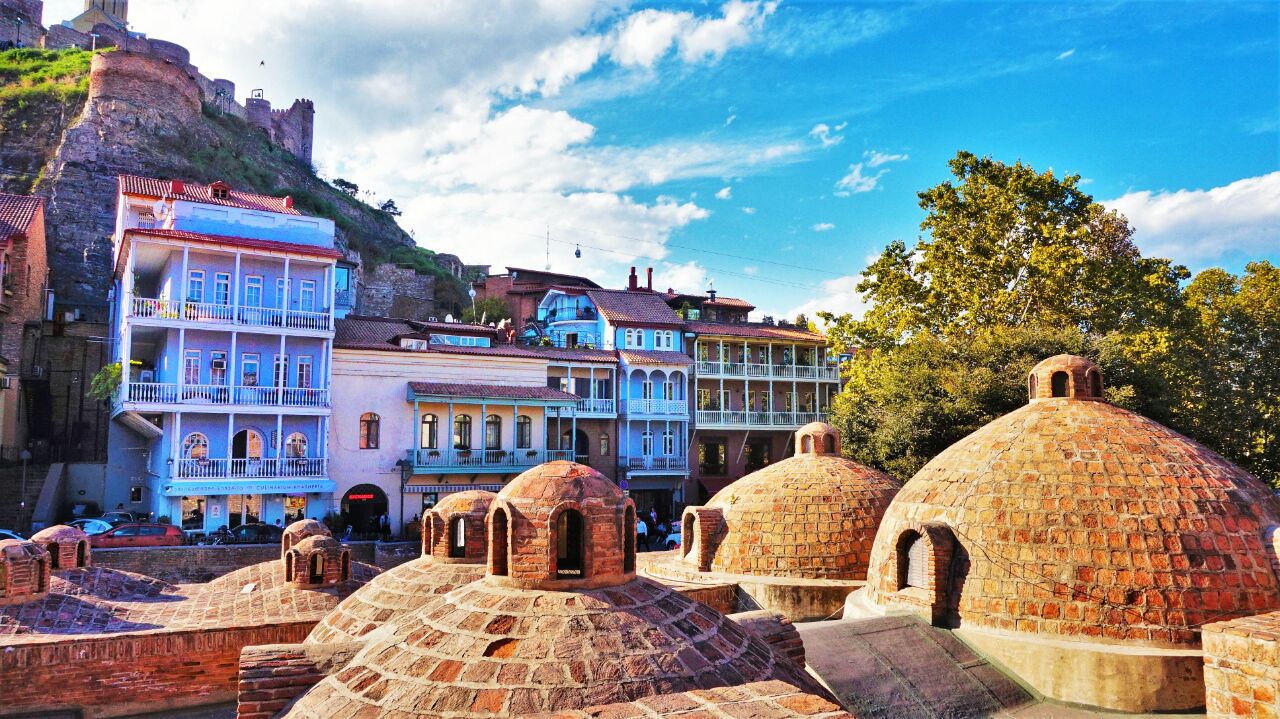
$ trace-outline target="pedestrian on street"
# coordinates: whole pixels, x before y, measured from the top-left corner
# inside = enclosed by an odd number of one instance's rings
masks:
[[[389,516],[385,511],[379,518],[379,533],[382,541],[389,541],[391,532]]]
[[[657,526],[658,522],[658,516],[655,508],[651,508],[649,515],[650,520],[649,523],[650,526]]]
[[[637,548],[643,544],[644,551],[651,551],[648,536],[648,529],[646,524],[643,519],[638,519],[636,527],[637,537]]]

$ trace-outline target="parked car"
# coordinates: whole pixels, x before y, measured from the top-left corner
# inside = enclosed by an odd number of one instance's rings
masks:
[[[662,545],[668,550],[674,550],[681,546],[681,526],[677,523],[673,523],[672,529],[665,537],[662,541]]]
[[[283,531],[283,527],[262,523],[250,523],[241,525],[231,530],[232,538],[231,542],[237,544],[280,544]]]
[[[134,517],[131,513],[125,512],[115,511],[103,514],[99,519],[108,523],[113,527],[116,527],[125,524],[138,522],[140,520]]]
[[[181,529],[173,525],[149,523],[121,524],[104,533],[90,536],[90,545],[95,548],[138,547],[177,546],[185,544],[185,536]]]
[[[77,519],[66,523],[70,526],[76,527],[80,529],[90,536],[104,533],[112,529],[113,525],[107,521],[102,519]]]
[[[11,539],[23,540],[27,539],[17,532],[5,529],[0,529],[0,540]]]

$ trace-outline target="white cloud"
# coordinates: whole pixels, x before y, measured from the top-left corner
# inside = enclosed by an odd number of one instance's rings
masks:
[[[811,229],[816,232],[824,232],[829,231],[835,228],[835,224],[827,222],[822,222],[813,225]]]
[[[837,145],[843,141],[844,137],[838,133],[847,127],[847,122],[842,122],[833,128],[824,123],[820,123],[814,126],[809,132],[809,136],[819,141],[824,148],[831,147]]]
[[[744,213],[748,215],[754,215],[757,210],[753,207],[744,207],[740,209]]]
[[[864,157],[868,167],[874,168],[888,163],[905,161],[909,159],[909,155],[905,154],[890,154],[872,150],[864,153]]]
[[[857,292],[856,287],[861,280],[861,275],[849,275],[823,281],[816,296],[782,314],[788,318],[793,318],[798,314],[804,314],[814,321],[818,311],[828,311],[837,314],[849,313],[859,319],[866,311],[867,305],[861,294]]]
[[[1056,58],[1059,61],[1067,59],[1073,56],[1076,52],[1076,48],[1072,48],[1057,55]]]
[[[730,186],[726,186],[721,189],[715,193],[715,197],[720,200],[727,200],[731,199],[732,195],[732,189]]]
[[[736,114],[730,114],[726,119],[724,123],[724,127],[728,127],[736,120],[737,116]]]
[[[1274,255],[1280,247],[1280,170],[1265,175],[1237,180],[1226,185],[1206,190],[1135,191],[1101,204],[1125,214],[1135,229],[1134,239],[1146,254],[1169,258],[1176,262],[1196,267],[1202,267],[1232,255],[1254,258],[1266,254]]]
[[[857,163],[849,166],[849,172],[836,183],[835,196],[846,197],[852,194],[869,192],[877,188],[880,178],[889,171],[882,170],[873,175],[863,175],[864,163]]]
[[[707,270],[695,261],[690,261],[685,263],[664,263],[659,267],[655,269],[655,289],[673,289],[680,292],[697,293],[703,290],[707,285],[709,281]]]
[[[746,266],[741,269],[743,273],[749,276],[756,276],[760,269],[756,266]]]
[[[707,59],[717,60],[732,48],[744,44],[763,27],[764,20],[776,10],[777,2],[744,2],[740,0],[731,0],[722,6],[722,17],[708,19],[700,22],[680,37],[680,55],[687,63]]]

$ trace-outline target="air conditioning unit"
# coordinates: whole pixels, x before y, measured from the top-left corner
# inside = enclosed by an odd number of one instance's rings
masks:
[[[6,390],[12,388],[13,384],[13,378],[9,376],[0,376],[0,390]]]
[[[227,370],[227,361],[221,359],[211,360],[211,369],[216,370]]]

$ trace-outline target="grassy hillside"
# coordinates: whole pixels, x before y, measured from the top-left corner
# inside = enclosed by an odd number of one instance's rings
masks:
[[[51,153],[55,151],[63,128],[78,115],[88,92],[90,52],[79,50],[49,51],[34,49],[12,49],[0,52],[0,190],[24,194],[30,193],[36,185],[41,170]]]

